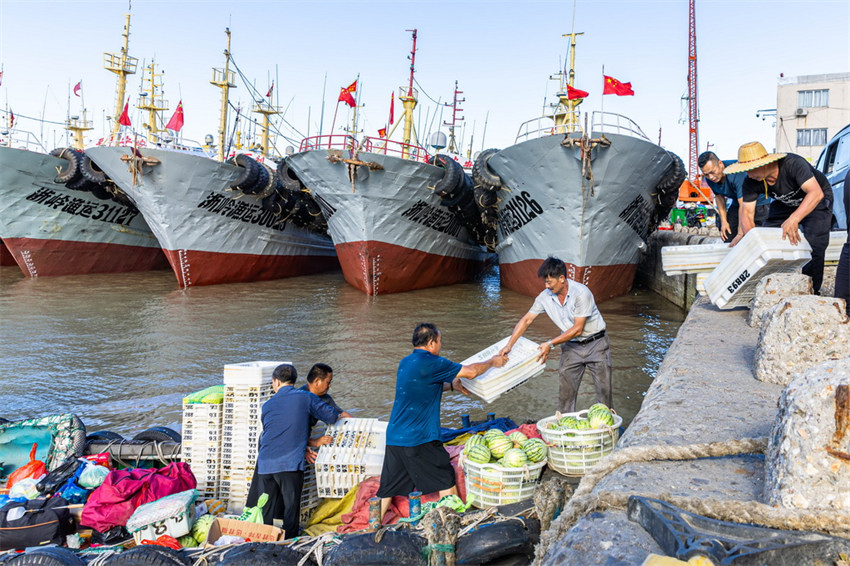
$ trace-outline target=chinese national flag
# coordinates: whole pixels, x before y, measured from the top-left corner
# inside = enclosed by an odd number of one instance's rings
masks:
[[[587,97],[589,94],[588,92],[574,88],[568,84],[567,86],[568,100],[573,100]]]
[[[382,128],[378,130],[378,134],[380,138],[385,138],[386,136],[386,128]]]
[[[635,95],[630,82],[624,83],[610,76],[604,76],[604,86],[603,95],[610,94],[621,96]]]
[[[184,124],[184,112],[181,99],[173,115],[166,126],[166,129],[174,131],[178,131],[181,130]]]
[[[119,124],[123,126],[131,126],[131,122],[128,111],[128,106],[129,102],[126,102],[122,112],[119,118]]]
[[[347,103],[351,107],[356,107],[356,102],[352,94],[352,93],[356,92],[357,86],[357,81],[355,80],[352,84],[347,87],[342,88],[339,96],[338,101]]]
[[[271,85],[267,92],[266,97],[269,98],[271,97],[274,87],[274,81],[272,81]]]
[[[73,92],[75,96],[79,97],[81,96],[79,93],[82,87],[81,82],[80,80],[73,88]]]
[[[389,116],[389,125],[393,125],[394,123],[394,91],[391,95],[391,102]]]
[[[9,115],[9,127],[10,129],[14,127],[15,117],[13,112],[10,108]]]

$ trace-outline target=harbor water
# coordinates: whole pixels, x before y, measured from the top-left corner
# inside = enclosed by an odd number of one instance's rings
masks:
[[[346,284],[340,272],[264,282],[178,289],[171,271],[28,279],[15,267],[0,267],[0,380],[0,417],[16,420],[69,412],[79,415],[90,431],[109,429],[127,436],[153,426],[180,428],[182,396],[221,382],[224,364],[255,360],[294,362],[302,385],[312,363],[325,362],[335,369],[331,393],[339,405],[357,417],[389,418],[394,395],[395,372],[399,360],[411,351],[411,333],[417,322],[433,322],[443,331],[443,355],[459,362],[510,334],[514,324],[529,308],[533,299],[500,288],[497,267],[470,283],[370,298]],[[614,367],[614,403],[626,424],[631,421],[686,313],[649,290],[639,290],[599,305],[609,329]],[[459,428],[464,413],[479,421],[491,412],[520,421],[554,415],[558,395],[556,355],[551,355],[544,373],[488,404],[477,398],[449,393],[443,396],[442,425]],[[525,335],[540,342],[560,333],[544,314],[540,316]],[[588,375],[583,381],[577,406],[584,409],[594,402],[592,379]]]

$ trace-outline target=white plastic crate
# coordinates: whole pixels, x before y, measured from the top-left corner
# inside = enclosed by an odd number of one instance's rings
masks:
[[[811,247],[800,232],[801,242],[794,247],[788,240],[782,240],[782,228],[754,228],[747,233],[705,280],[704,285],[711,302],[721,309],[729,309],[739,306],[748,306],[754,294],[757,282],[763,277],[775,273],[797,272],[811,260]]]
[[[530,378],[544,371],[545,361],[537,363],[536,358],[539,353],[536,343],[524,337],[520,337],[513,347],[506,365],[500,368],[491,368],[476,378],[472,379],[461,378],[462,383],[468,390],[488,403],[493,401],[509,390],[521,385]],[[509,336],[461,362],[464,365],[485,361],[495,355],[507,344]]]
[[[688,273],[710,272],[725,258],[732,249],[728,244],[720,243],[689,245],[667,246],[662,247],[661,252],[662,268],[666,275],[678,275]]]
[[[472,497],[472,503],[475,507],[482,508],[493,506],[504,505],[530,499],[539,481],[542,471],[546,464],[546,460],[536,463],[529,463],[521,467],[507,467],[489,463],[481,464],[464,459],[463,463],[467,501]]]
[[[330,444],[322,446],[319,450],[315,468],[318,496],[326,498],[340,498],[345,496],[349,489],[359,484],[366,476],[380,475],[385,451],[387,423],[373,419],[344,418],[339,420],[336,424],[329,426],[326,433],[332,440]]]
[[[578,430],[553,430],[548,428],[549,424],[556,422],[562,417],[571,416],[582,419],[587,417],[587,410],[578,412],[559,414],[541,419],[537,424],[538,430],[548,446],[547,460],[550,468],[566,476],[581,476],[588,472],[598,462],[612,451],[619,438],[619,428],[622,424],[622,417],[614,414],[614,425],[600,429]]]
[[[225,385],[259,385],[267,383],[270,384],[272,380],[272,374],[275,368],[282,364],[291,363],[286,361],[253,361],[244,363],[229,364],[224,366],[223,379]]]
[[[191,530],[194,520],[194,503],[198,496],[198,492],[192,489],[161,498],[138,507],[129,518],[126,523],[127,531],[133,535],[137,545],[143,540],[155,540],[158,536],[166,534],[176,538],[188,534]]]

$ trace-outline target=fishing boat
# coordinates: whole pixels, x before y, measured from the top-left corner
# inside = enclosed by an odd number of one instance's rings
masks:
[[[586,115],[581,129],[577,107],[583,99],[570,99],[567,86],[573,88],[576,36],[573,32],[570,43],[570,73],[559,72],[558,100],[551,114],[530,120],[521,125],[514,145],[499,151],[491,150],[480,153],[473,168],[475,183],[507,191],[500,194],[498,251],[501,284],[508,289],[534,297],[544,288],[536,273],[542,261],[551,254],[566,262],[569,278],[587,285],[598,302],[627,293],[631,289],[638,261],[647,238],[659,219],[665,218],[675,201],[677,191],[685,175],[681,159],[651,141],[632,120],[619,114],[594,112],[589,128]]]
[[[369,295],[395,293],[468,281],[486,266],[489,255],[484,247],[479,210],[475,202],[470,179],[459,163],[445,155],[431,156],[415,137],[413,112],[418,100],[418,92],[413,86],[417,30],[413,30],[409,84],[399,89],[398,96],[404,107],[404,116],[385,137],[365,137],[358,141],[353,135],[330,134],[304,138],[298,152],[286,158],[281,167],[287,173],[278,175],[283,179],[288,176],[304,185],[314,197],[324,213],[345,279],[352,286]],[[390,139],[399,124],[403,124],[401,141]]]
[[[277,178],[268,142],[269,116],[280,112],[269,103],[260,102],[254,110],[263,116],[263,140],[259,151],[237,154],[228,150],[228,98],[230,89],[235,88],[235,73],[230,68],[230,32],[228,28],[225,67],[214,69],[211,83],[222,90],[218,145],[192,146],[177,144],[158,134],[155,123],[147,123],[148,139],[123,135],[116,129],[111,137],[85,152],[135,203],[155,234],[181,287],[265,280],[318,273],[339,268],[335,251],[318,208],[305,193],[293,194],[283,189]],[[295,214],[296,209],[316,212]],[[150,100],[157,95],[151,86]],[[122,55],[126,57],[127,37]]]
[[[6,245],[0,239],[0,266],[17,266],[17,263]]]
[[[35,277],[142,271],[168,268],[158,242],[136,207],[110,183],[92,181],[83,176],[97,173],[79,150],[83,145],[82,132],[92,128],[84,113],[81,117],[69,117],[65,127],[74,134],[73,146],[47,152],[33,135],[10,136],[6,145],[0,145],[0,235],[6,248],[26,276]]]

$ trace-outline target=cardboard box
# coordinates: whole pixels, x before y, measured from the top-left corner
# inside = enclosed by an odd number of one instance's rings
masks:
[[[241,537],[252,542],[277,542],[285,539],[285,532],[281,529],[273,526],[232,519],[217,517],[210,527],[205,547],[210,547],[214,546],[215,541],[224,535],[232,535]]]

